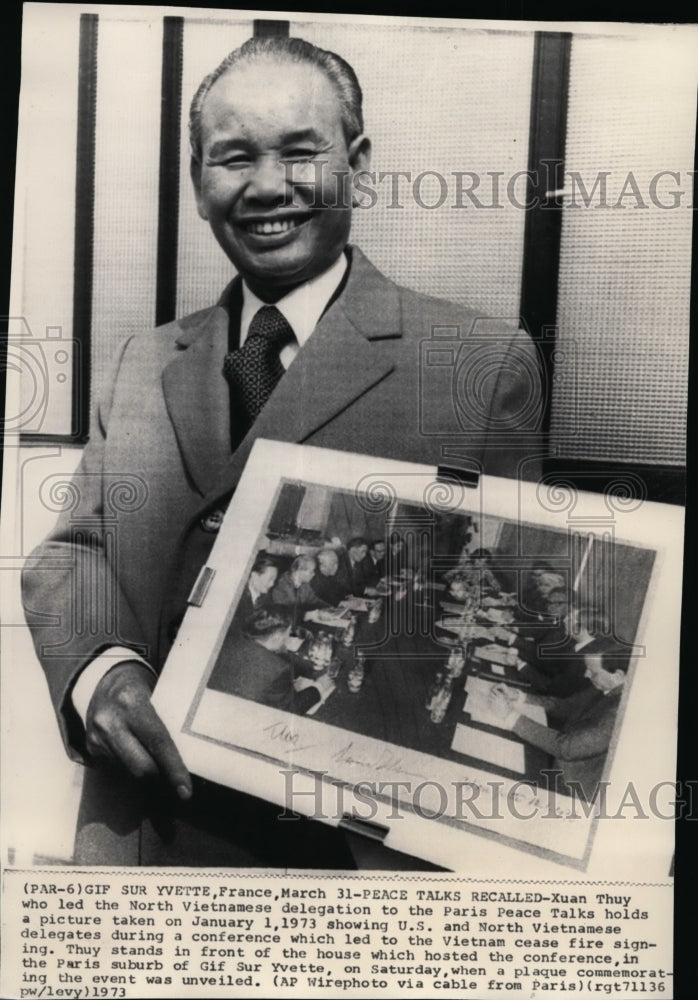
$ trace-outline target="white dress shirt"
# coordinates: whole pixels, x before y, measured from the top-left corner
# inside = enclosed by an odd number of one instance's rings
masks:
[[[285,369],[289,367],[314,330],[327,305],[344,278],[348,265],[346,254],[342,254],[323,274],[294,289],[274,304],[284,316],[293,330],[296,340],[284,346],[279,355],[280,360]],[[153,668],[137,654],[124,647],[114,646],[101,653],[84,668],[73,687],[72,700],[74,707],[85,725],[89,703],[100,680],[112,667],[127,661],[139,661],[154,674]],[[251,321],[259,310],[267,304],[251,291],[243,280],[243,301],[240,325],[240,346],[242,347],[247,337]]]
[[[328,303],[342,281],[348,265],[346,256],[342,254],[330,268],[317,277],[294,289],[274,304],[285,318],[293,330],[296,340],[284,346],[278,355],[282,364],[286,370],[313,332]],[[250,325],[257,312],[267,304],[248,288],[243,281],[243,302],[240,325],[240,334],[239,347],[243,346],[248,335]]]

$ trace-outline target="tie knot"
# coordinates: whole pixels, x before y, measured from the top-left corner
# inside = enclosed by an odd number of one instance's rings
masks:
[[[251,321],[248,333],[248,340],[259,338],[269,345],[279,349],[285,344],[294,339],[294,333],[288,322],[276,306],[270,305],[260,308]]]

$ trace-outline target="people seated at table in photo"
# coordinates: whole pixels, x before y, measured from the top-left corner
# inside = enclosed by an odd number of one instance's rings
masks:
[[[316,554],[317,570],[311,581],[311,588],[321,601],[330,606],[335,607],[351,593],[351,586],[347,575],[340,572],[340,559],[337,551],[332,548],[323,548]]]
[[[568,634],[564,621],[575,601],[575,595],[564,585],[550,591],[541,605],[542,611],[535,624],[512,624],[508,634],[501,637],[510,644],[515,644],[524,658],[530,662],[537,662],[539,648],[546,646],[551,647],[557,646],[567,638]],[[513,632],[515,639],[510,638]]]
[[[543,618],[550,613],[549,608],[551,596],[555,591],[563,590],[567,588],[567,579],[564,573],[556,571],[545,571],[538,575],[536,586],[537,592],[537,601],[539,617]]]
[[[585,667],[585,657],[589,654],[594,654],[608,647],[608,617],[598,609],[589,605],[571,607],[563,622],[565,636],[562,642],[552,646],[543,639],[538,643],[536,663],[521,671],[521,676],[531,682],[533,690],[546,694],[562,697],[587,689],[589,685]]]
[[[488,564],[490,554],[488,550],[478,549],[455,567],[448,570],[443,574],[442,579],[447,585],[446,600],[471,605],[479,608],[493,603],[503,592],[501,586]]]
[[[411,575],[413,567],[410,553],[406,542],[403,536],[398,532],[392,532],[389,539],[388,549],[386,555],[386,576],[390,579],[395,579]]]
[[[293,621],[287,610],[271,606],[254,611],[244,624],[241,633],[229,632],[208,683],[210,688],[261,703],[270,707],[301,714],[328,697],[335,686],[327,674],[313,679],[303,677],[295,678],[293,663],[285,655]]]
[[[542,576],[549,573],[556,574],[555,569],[549,562],[536,561],[521,582],[519,590],[519,605],[522,610],[531,614],[536,615],[544,611],[542,594],[539,588],[539,581]]]
[[[447,585],[444,599],[449,602],[462,603],[466,602],[475,606],[479,606],[480,598],[479,575],[472,569],[463,568],[458,570],[450,570],[443,574],[443,578]]]
[[[593,652],[596,637],[607,633],[607,619],[597,609],[587,606],[573,607],[574,596],[565,588],[559,588],[549,593],[547,607],[550,624],[545,630],[538,630],[534,635],[522,634],[516,629],[496,628],[492,634],[496,640],[515,647],[518,653],[520,678],[528,682],[534,692],[564,696],[586,688],[588,684],[584,676],[584,664],[581,650],[588,648]]]
[[[311,584],[317,568],[316,560],[313,556],[305,555],[299,555],[292,563],[290,569],[281,575],[272,591],[272,600],[275,605],[292,608],[293,622],[294,629],[300,624],[306,611],[316,608],[325,606],[325,602],[318,597]]]
[[[367,587],[372,587],[374,583],[373,565],[368,554],[370,544],[363,536],[357,536],[349,540],[344,551],[340,553],[340,573],[347,578],[350,589],[350,593],[356,596],[363,596]]]
[[[254,610],[269,605],[271,601],[271,591],[274,587],[278,578],[278,565],[274,557],[262,550],[256,556],[246,584],[241,595],[236,611],[236,621],[243,623],[248,619]]]
[[[528,743],[549,753],[553,759],[553,768],[561,771],[562,790],[579,795],[589,801],[595,796],[602,774],[628,669],[627,657],[619,657],[613,649],[604,652],[588,653],[584,656],[585,674],[590,686],[563,699],[523,693],[521,689],[493,684],[490,699],[492,711],[499,716],[501,728],[511,731]],[[521,713],[521,706],[525,701],[541,705],[559,721],[556,728],[540,724]]]
[[[503,588],[500,582],[494,573],[491,566],[492,553],[487,549],[483,548],[479,548],[472,551],[469,556],[471,564],[479,573],[480,587],[482,597],[497,595],[501,593]]]
[[[560,616],[551,611],[550,606],[555,604],[557,595],[561,592],[569,592],[565,574],[554,570],[544,570],[538,574],[526,598],[520,598],[516,616],[520,635],[526,635],[534,639],[540,635],[542,627],[551,627]]]
[[[386,556],[386,544],[383,538],[372,539],[369,544],[368,555],[372,565],[369,567],[371,574],[371,584],[374,586],[382,579],[386,576],[387,569]]]

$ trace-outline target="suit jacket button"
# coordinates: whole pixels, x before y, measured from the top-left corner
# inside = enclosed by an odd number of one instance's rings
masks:
[[[217,533],[221,526],[225,513],[225,511],[221,509],[216,509],[211,511],[202,517],[200,523],[201,528],[204,532],[211,533]]]

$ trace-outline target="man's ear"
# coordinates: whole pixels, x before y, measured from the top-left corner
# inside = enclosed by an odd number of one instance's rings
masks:
[[[348,161],[352,169],[355,173],[369,170],[371,158],[371,143],[369,138],[364,135],[359,135],[350,144],[348,148]]]
[[[192,156],[190,160],[190,174],[193,186],[199,216],[204,220],[208,220],[208,215],[203,200],[201,192],[201,163],[196,157]]]

